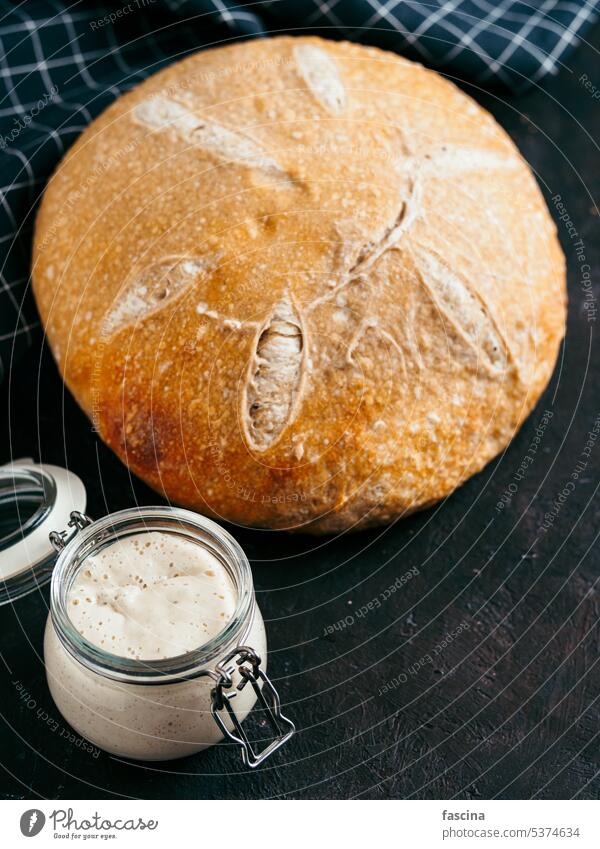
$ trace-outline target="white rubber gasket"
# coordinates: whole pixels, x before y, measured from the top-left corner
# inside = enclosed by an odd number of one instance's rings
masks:
[[[37,464],[28,460],[19,460],[0,467],[3,470],[14,470],[16,475],[21,470],[43,473],[52,479],[56,489],[54,501],[48,507],[46,515],[25,535],[17,538],[14,543],[0,551],[0,581],[10,582],[14,578],[21,578],[29,571],[33,572],[38,565],[47,561],[56,555],[49,539],[50,531],[62,531],[67,529],[71,511],[85,512],[86,503],[86,490],[80,478],[69,470],[53,465]]]

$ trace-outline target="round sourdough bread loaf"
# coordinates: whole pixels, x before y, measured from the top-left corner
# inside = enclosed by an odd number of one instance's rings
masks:
[[[33,274],[36,297],[53,353],[69,387],[106,442],[134,472],[171,500],[216,517],[255,526],[329,532],[387,522],[444,497],[505,447],[548,383],[565,326],[564,261],[552,222],[532,174],[506,134],[482,108],[438,74],[381,50],[311,38],[274,38],[205,51],[165,69],[120,98],[84,132],[50,180],[37,220]]]

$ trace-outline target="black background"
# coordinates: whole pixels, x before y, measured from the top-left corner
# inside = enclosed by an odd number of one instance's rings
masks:
[[[506,453],[438,507],[381,530],[322,540],[232,529],[251,559],[259,602],[269,630],[271,672],[299,732],[290,744],[256,773],[243,770],[237,752],[225,744],[181,761],[146,765],[126,763],[103,753],[97,759],[60,737],[65,727],[49,696],[40,652],[48,601],[47,588],[0,611],[2,719],[1,789],[6,797],[89,798],[243,798],[291,796],[298,798],[596,798],[600,789],[598,747],[599,729],[598,535],[600,444],[596,446],[549,530],[543,531],[544,516],[570,479],[600,411],[597,325],[586,311],[574,244],[563,224],[557,225],[569,266],[570,303],[567,339],[549,389]],[[596,208],[600,159],[597,145],[600,104],[579,79],[584,72],[600,90],[599,27],[548,86],[513,101],[467,89],[499,119],[533,167],[556,218],[550,198],[559,192],[585,245],[586,258],[596,275],[600,264],[600,220]],[[0,461],[23,455],[70,467],[87,483],[89,513],[95,517],[134,504],[155,504],[158,497],[134,478],[91,432],[90,424],[64,389],[49,354],[30,351],[0,388],[1,428]],[[495,506],[521,464],[546,408],[554,412],[535,457],[509,505],[499,513]],[[357,612],[415,566],[418,574],[377,608],[359,617]],[[348,617],[355,622],[327,633],[330,626]],[[32,701],[28,706],[19,694],[25,689]]]

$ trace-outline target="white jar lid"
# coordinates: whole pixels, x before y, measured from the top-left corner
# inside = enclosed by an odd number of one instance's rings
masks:
[[[11,602],[41,587],[50,580],[57,553],[50,542],[49,535],[52,531],[61,532],[66,529],[72,511],[84,512],[86,504],[86,493],[84,485],[78,476],[64,468],[46,464],[38,464],[28,459],[22,459],[0,467],[0,604]]]

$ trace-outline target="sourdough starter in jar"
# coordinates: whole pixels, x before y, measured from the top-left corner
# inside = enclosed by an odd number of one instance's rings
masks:
[[[235,614],[237,590],[225,566],[209,550],[184,537],[151,530],[119,539],[83,561],[68,591],[67,613],[78,634],[104,652],[137,661],[142,668],[144,662],[176,657],[199,648],[219,635]],[[196,752],[217,742],[222,736],[210,712],[213,681],[208,675],[166,684],[139,684],[116,681],[84,666],[62,645],[49,616],[46,629],[44,650],[50,691],[61,713],[80,734],[107,751],[127,757],[152,760],[175,758]],[[262,616],[255,605],[253,620],[244,642],[256,650],[266,663],[266,642]],[[233,706],[241,721],[248,714],[257,697],[248,685],[234,699]]]

